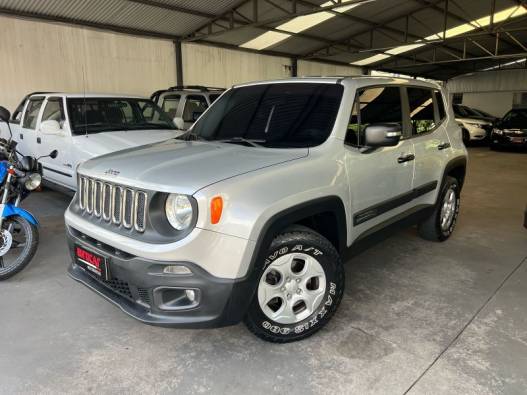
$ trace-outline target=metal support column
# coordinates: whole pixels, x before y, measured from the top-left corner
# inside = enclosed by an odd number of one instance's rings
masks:
[[[182,45],[181,41],[177,40],[173,42],[175,46],[176,66],[176,85],[180,86],[184,86],[183,75],[182,54]]]
[[[298,75],[298,60],[295,56],[295,58],[291,58],[291,76],[293,77],[297,77]]]

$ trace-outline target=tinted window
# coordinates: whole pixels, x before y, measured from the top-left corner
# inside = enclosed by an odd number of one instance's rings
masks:
[[[219,94],[210,94],[209,96],[209,100],[211,104],[221,95]]]
[[[176,129],[169,117],[158,107],[150,100],[119,98],[68,98],[67,102],[72,132],[75,134],[80,134],[127,130],[166,129]]]
[[[200,95],[187,95],[185,105],[183,112],[183,116],[182,117],[185,122],[194,122],[195,118],[193,117],[199,115],[207,109],[208,105],[204,96]]]
[[[347,131],[346,143],[358,146],[363,145],[364,141],[364,130],[368,125],[378,123],[396,123],[402,126],[402,111],[400,89],[397,87],[378,87],[359,90],[356,97]]]
[[[407,88],[409,105],[410,122],[412,130],[412,135],[415,135],[428,132],[434,129],[436,126],[434,115],[434,107],[433,103],[432,90],[420,88]]]
[[[61,98],[52,98],[47,101],[42,117],[42,121],[50,120],[54,120],[58,122],[62,125],[63,121],[65,120],[63,107],[63,103]]]
[[[445,110],[443,98],[441,92],[436,90],[434,93],[436,101],[438,113],[439,118],[440,122],[446,118],[446,112]]]
[[[35,129],[37,122],[39,113],[44,100],[43,98],[36,98],[34,99],[30,99],[25,113],[23,122],[22,127],[30,129]]]
[[[500,127],[507,129],[527,129],[527,109],[517,109],[510,111],[505,115],[500,123]]]
[[[177,94],[170,94],[172,95],[168,95],[164,96],[163,101],[162,109],[166,112],[171,119],[172,119],[176,116],[181,96]]]
[[[332,130],[339,108],[343,90],[342,85],[315,83],[279,83],[277,84],[263,84],[232,89],[221,96],[209,110],[193,127],[193,132],[200,137],[207,140],[220,140],[241,138],[255,140],[264,146],[281,148],[290,147],[307,147],[321,144],[328,138]]]

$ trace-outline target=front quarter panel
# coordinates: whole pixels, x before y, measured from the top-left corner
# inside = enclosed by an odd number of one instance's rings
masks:
[[[343,152],[335,149],[311,154],[307,157],[236,177],[214,184],[199,191],[194,196],[198,203],[199,216],[196,227],[247,239],[257,241],[269,220],[276,214],[305,203],[330,196],[335,196],[342,200],[346,218],[349,218],[349,191],[344,163],[341,156]],[[216,196],[220,196],[225,200],[221,219],[218,224],[212,225],[210,219],[210,205],[211,199]],[[338,145],[340,140],[334,140]],[[247,268],[241,268],[243,273]]]

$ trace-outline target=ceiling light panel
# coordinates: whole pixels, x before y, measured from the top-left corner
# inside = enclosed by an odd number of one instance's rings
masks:
[[[443,39],[443,31],[428,36],[421,40],[418,40],[411,44],[401,46],[390,49],[381,54],[377,54],[351,63],[352,65],[363,66],[378,62],[391,56],[396,55],[410,51],[428,44],[429,41],[435,41]],[[445,37],[448,38],[455,37],[468,32],[491,25],[491,16],[489,15],[484,17],[474,20],[469,23],[464,24],[445,30]],[[495,13],[494,16],[494,23],[499,23],[511,18],[522,16],[527,14],[527,9],[521,6],[514,6]]]
[[[275,45],[297,33],[304,31],[324,22],[336,16],[334,13],[326,11],[322,11],[320,12],[296,17],[276,27],[276,29],[284,32],[284,33],[272,31],[264,33],[251,40],[240,45],[240,47],[261,50]],[[357,3],[336,8],[332,10],[341,13],[346,12],[364,3]],[[331,1],[327,1],[319,7],[327,7],[335,4]],[[343,4],[354,0],[342,0]],[[286,32],[293,33],[291,34],[285,33]]]

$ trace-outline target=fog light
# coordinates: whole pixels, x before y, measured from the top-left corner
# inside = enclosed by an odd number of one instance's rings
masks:
[[[196,294],[194,290],[185,290],[185,294],[188,300],[193,303],[194,301],[195,303],[196,295]]]
[[[187,275],[192,274],[191,270],[185,266],[179,265],[168,265],[170,266],[166,266],[163,270],[163,273],[167,274],[178,275]]]

